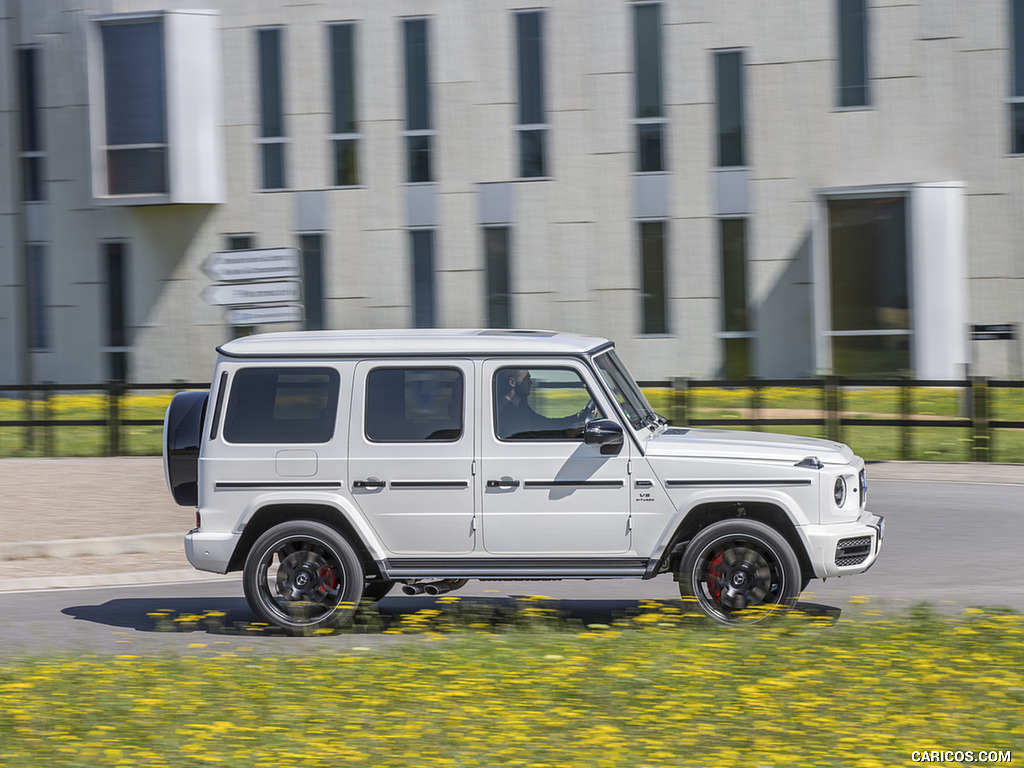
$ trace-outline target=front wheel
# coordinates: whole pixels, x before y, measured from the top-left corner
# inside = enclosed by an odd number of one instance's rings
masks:
[[[746,624],[758,622],[783,612],[794,604],[801,590],[801,569],[793,549],[781,534],[769,526],[756,520],[736,519],[718,522],[699,532],[686,549],[680,565],[679,586],[683,599],[695,599],[699,610],[710,618],[725,624]]]
[[[335,529],[315,521],[294,521],[280,524],[270,529],[257,539],[246,559],[243,574],[243,587],[247,602],[260,619],[296,635],[310,634],[318,630],[337,628],[350,620],[363,594],[364,572],[360,559],[348,541]]]

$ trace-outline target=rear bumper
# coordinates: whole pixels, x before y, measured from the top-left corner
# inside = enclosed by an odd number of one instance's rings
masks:
[[[199,570],[222,574],[226,573],[239,538],[239,534],[233,533],[207,533],[199,529],[194,529],[185,536],[184,544],[186,557],[193,566]]]
[[[857,521],[851,524],[822,526],[807,526],[801,529],[807,541],[811,561],[817,578],[829,578],[862,573],[872,566],[880,553],[885,533],[885,521],[883,517],[865,511]]]

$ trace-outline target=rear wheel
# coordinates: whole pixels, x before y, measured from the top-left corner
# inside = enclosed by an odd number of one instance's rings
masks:
[[[773,528],[756,520],[735,519],[718,522],[699,532],[686,549],[680,565],[679,580],[680,592],[684,599],[695,599],[700,612],[723,624],[743,624],[754,623],[782,613],[794,604],[801,590],[802,577],[798,560],[790,544]]]
[[[278,524],[259,537],[248,554],[243,571],[243,587],[247,602],[260,619],[296,635],[309,634],[318,630],[336,628],[350,621],[362,596],[365,577],[360,559],[348,541],[335,529],[315,521],[297,521]]]

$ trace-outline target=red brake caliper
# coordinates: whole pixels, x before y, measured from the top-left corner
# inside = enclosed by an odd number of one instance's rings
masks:
[[[708,565],[706,583],[709,592],[713,600],[720,603],[722,576],[722,564],[724,559],[721,553],[715,555]]]
[[[338,587],[337,573],[334,567],[325,565],[320,570],[319,576],[320,578],[320,584],[318,588],[323,594],[327,594]]]

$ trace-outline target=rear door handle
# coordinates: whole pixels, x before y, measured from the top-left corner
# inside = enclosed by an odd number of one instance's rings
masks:
[[[382,480],[372,479],[365,480],[357,480],[353,482],[353,487],[357,489],[384,489],[386,486],[386,482]]]
[[[518,488],[520,484],[519,481],[508,479],[502,479],[498,480],[488,480],[486,484],[487,488]]]

